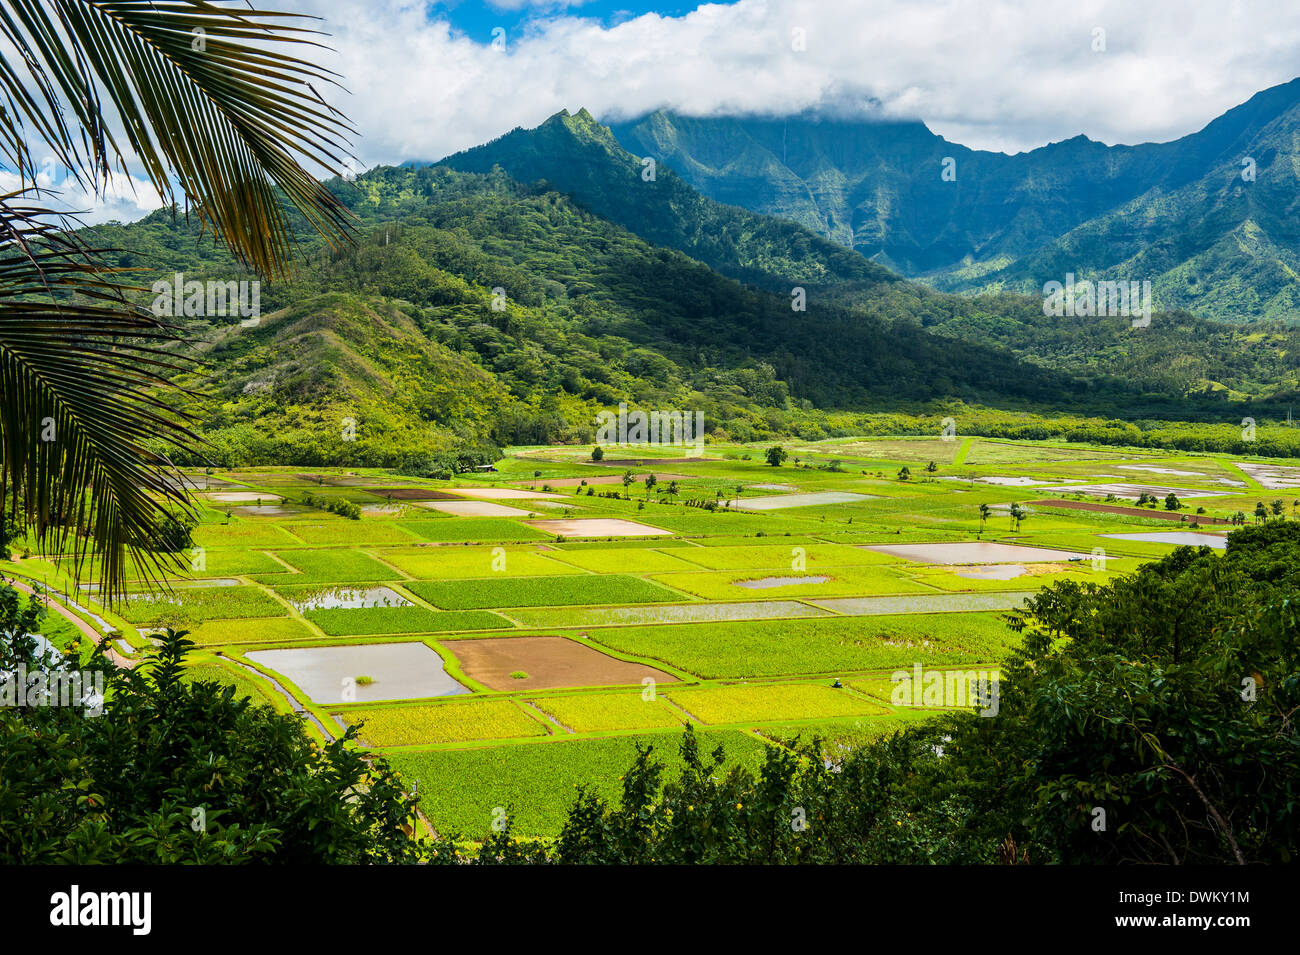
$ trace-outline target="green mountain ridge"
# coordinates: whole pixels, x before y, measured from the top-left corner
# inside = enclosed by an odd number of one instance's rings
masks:
[[[424,166],[384,167],[329,186],[355,212],[360,229],[357,245],[335,250],[297,222],[301,269],[291,281],[262,285],[262,321],[248,329],[221,315],[185,318],[185,332],[205,364],[181,382],[195,393],[190,409],[217,463],[375,464],[437,474],[492,460],[499,445],[593,440],[595,412],[623,401],[643,408],[700,410],[711,432],[748,442],[786,433],[817,437],[853,432],[865,411],[936,413],[964,402],[982,407],[1201,420],[1230,418],[1229,396],[1279,399],[1295,387],[1293,334],[1278,328],[1247,336],[1184,314],[1158,315],[1151,328],[1134,333],[1126,320],[1047,320],[1037,300],[1008,294],[969,298],[927,290],[795,224],[720,205],[661,167],[653,184],[640,179],[641,164],[586,114],[577,114],[487,144],[468,162],[486,172]],[[119,250],[112,263],[144,270],[142,285],[152,278],[227,281],[245,277],[232,258],[200,235],[197,224],[163,210],[135,223],[86,230],[93,242]],[[806,285],[807,311],[792,310],[792,274]]]
[[[760,287],[789,290],[796,278],[824,282],[808,288],[809,300],[837,305],[864,315],[919,326],[943,337],[960,339],[962,347],[1001,346],[1020,359],[1084,379],[1111,376],[1130,386],[1171,395],[1205,392],[1243,391],[1254,394],[1295,390],[1296,378],[1292,359],[1300,343],[1296,330],[1266,322],[1251,327],[1254,334],[1238,334],[1182,311],[1164,313],[1136,334],[1127,318],[1065,319],[1043,315],[1041,295],[1030,297],[995,288],[980,297],[939,294],[876,265],[864,271],[861,258],[791,222],[779,233],[799,257],[755,254],[748,236],[774,234],[770,219],[700,197],[682,179],[659,164],[655,184],[640,181],[641,161],[615,143],[613,134],[582,111],[574,117],[563,111],[533,130],[516,129],[494,141],[442,161],[448,167],[478,171],[498,169],[522,181],[538,180],[649,240],[669,244],[693,256],[716,260],[722,251],[750,262],[742,277]],[[700,232],[707,236],[737,236],[739,242],[701,246]],[[1065,402],[1088,394],[1076,384]],[[702,231],[689,224],[702,221],[712,224]]]
[[[1081,136],[1015,155],[978,151],[941,139],[919,122],[861,122],[809,115],[784,118],[690,118],[663,111],[612,126],[615,138],[638,156],[652,156],[711,198],[797,222],[830,240],[943,290],[966,292],[1009,290],[1039,295],[1043,284],[1072,272],[1082,279],[1150,279],[1160,308],[1185,309],[1222,321],[1300,320],[1300,79],[1261,92],[1193,134],[1168,143],[1108,146]],[[1242,178],[1245,158],[1254,159],[1254,182]],[[955,160],[955,181],[943,179],[945,159]]]

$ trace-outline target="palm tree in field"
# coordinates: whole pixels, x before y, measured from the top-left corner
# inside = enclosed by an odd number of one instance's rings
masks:
[[[1027,512],[1017,503],[1013,502],[1010,506],[1009,511],[1009,515],[1013,529],[1019,531],[1022,520],[1027,516]]]
[[[982,503],[979,505],[980,525],[980,533],[982,533],[988,518],[990,516],[991,510],[987,503]]]
[[[350,159],[347,121],[319,96],[334,74],[300,57],[321,49],[312,19],[223,0],[0,0],[0,160],[20,186],[0,196],[0,504],[42,552],[67,555],[77,578],[93,552],[103,600],[122,594],[128,555],[151,581],[171,564],[148,547],[167,517],[194,513],[171,454],[203,446],[178,408],[183,394],[168,381],[189,363],[177,350],[181,330],[131,302],[141,290],[73,230],[78,220],[55,211],[49,169],[66,170],[65,187],[101,198],[128,176],[128,161],[174,210],[179,201],[248,268],[270,278],[287,275],[293,262],[289,206],[336,245],[351,238],[351,214],[304,166],[336,172]]]

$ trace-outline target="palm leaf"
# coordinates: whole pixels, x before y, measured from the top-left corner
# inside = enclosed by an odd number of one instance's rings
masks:
[[[156,392],[188,364],[167,347],[176,340],[175,332],[147,311],[128,305],[114,271],[94,262],[95,250],[83,247],[75,237],[42,221],[45,209],[18,205],[22,193],[0,196],[0,499],[8,502],[16,525],[31,529],[42,550],[71,559],[74,576],[79,579],[92,541],[99,551],[99,587],[106,601],[125,591],[125,560],[128,552],[152,582],[168,569],[167,558],[152,551],[156,522],[166,514],[192,513],[169,457],[155,449],[159,443],[190,447],[201,442]]]
[[[8,161],[27,188],[38,178],[32,143],[41,141],[84,189],[98,196],[132,161],[170,205],[178,191],[244,264],[273,277],[289,272],[293,240],[282,198],[334,243],[352,237],[350,212],[304,168],[303,162],[335,172],[348,156],[350,126],[316,92],[335,78],[305,58],[321,48],[310,18],[205,0],[0,0],[0,161]],[[167,561],[149,549],[160,516],[189,508],[181,477],[159,446],[193,450],[200,441],[164,397],[184,361],[175,355],[176,331],[130,303],[120,275],[65,229],[49,223],[53,213],[28,188],[0,197],[0,505],[21,530],[32,530],[42,550],[70,557],[78,580],[92,547],[96,552],[101,596],[109,601],[124,592],[128,553],[151,581],[165,573]]]
[[[334,83],[334,74],[286,50],[322,50],[308,17],[196,0],[3,0],[0,4],[0,33],[23,57],[0,63],[0,153],[31,183],[36,173],[27,137],[42,139],[85,188],[99,190],[114,173],[125,172],[127,155],[139,162],[152,185],[170,203],[176,187],[194,202],[198,214],[244,263],[270,276],[286,275],[291,263],[290,234],[276,188],[331,242],[351,236],[351,219],[347,209],[304,168],[300,159],[338,173],[349,157],[348,122],[321,99],[316,87]]]

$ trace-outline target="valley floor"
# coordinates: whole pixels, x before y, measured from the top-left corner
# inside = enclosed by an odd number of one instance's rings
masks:
[[[191,677],[224,681],[277,708],[307,714],[313,733],[337,736],[354,724],[364,745],[386,755],[418,792],[424,817],[436,831],[480,839],[506,818],[519,836],[555,835],[580,785],[613,797],[638,745],[651,745],[672,767],[683,724],[694,724],[707,750],[721,744],[732,761],[756,766],[765,747],[818,736],[829,755],[971,699],[900,699],[901,673],[960,671],[958,686],[993,673],[1016,638],[1003,616],[1043,585],[1062,580],[1101,581],[1190,543],[1221,549],[1234,516],[1294,519],[1300,496],[1299,463],[1002,440],[896,438],[829,441],[788,447],[783,466],[766,465],[763,446],[709,445],[700,459],[669,449],[613,449],[597,464],[587,448],[517,448],[491,472],[436,482],[371,470],[260,468],[191,476],[200,510],[188,576],[168,593],[139,592],[109,611],[86,590],[66,601],[85,625],[119,630],[118,648],[137,655],[160,627],[187,629],[198,646]],[[53,562],[30,557],[0,564],[2,572],[71,593],[73,586]],[[340,500],[360,506],[359,520],[326,509]],[[1133,506],[1139,494],[1155,495],[1157,508]]]

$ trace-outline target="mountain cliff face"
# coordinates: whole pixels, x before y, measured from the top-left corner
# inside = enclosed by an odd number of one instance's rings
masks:
[[[460,171],[485,174],[498,166],[513,178],[523,183],[544,182],[580,200],[592,212],[631,231],[653,244],[677,249],[725,274],[762,284],[765,279],[788,288],[793,284],[853,281],[892,283],[901,278],[890,270],[868,262],[837,243],[773,217],[713,201],[660,162],[649,165],[620,146],[608,127],[597,123],[585,109],[571,115],[564,110],[532,130],[516,129],[492,142],[446,158],[440,164]]]
[[[1014,156],[977,151],[946,141],[916,122],[851,122],[813,116],[788,118],[692,118],[661,112],[611,127],[617,140],[635,155],[654,157],[712,199],[798,222],[828,239],[941,289],[961,291],[1011,290],[1039,294],[1043,284],[1073,272],[1080,278],[1152,281],[1160,308],[1183,308],[1229,322],[1300,317],[1300,79],[1261,93],[1187,137],[1169,143],[1109,147],[1081,136]]]

